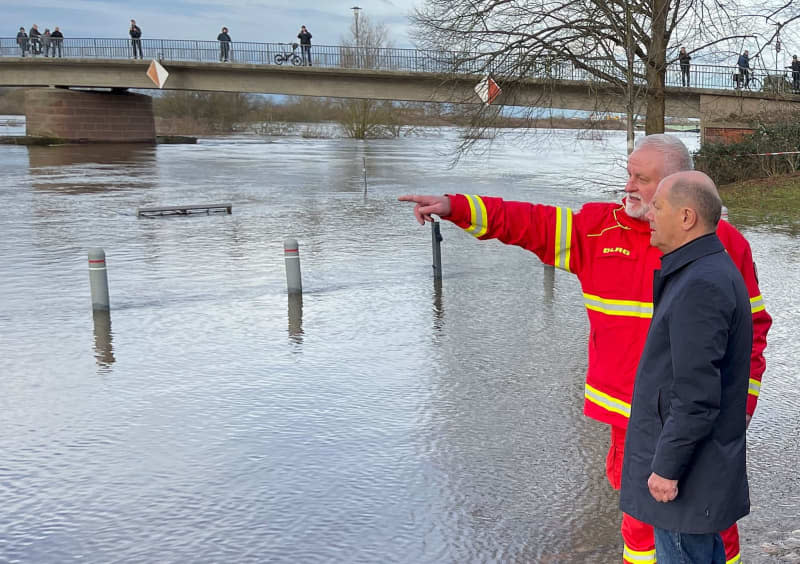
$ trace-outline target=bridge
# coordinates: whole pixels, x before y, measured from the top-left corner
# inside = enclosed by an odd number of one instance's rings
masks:
[[[170,74],[164,89],[257,93],[468,104],[481,102],[472,89],[485,74],[492,74],[504,90],[495,104],[624,113],[626,92],[569,63],[551,59],[527,60],[522,52],[517,59],[497,62],[484,53],[342,46],[311,46],[311,66],[304,65],[296,46],[274,43],[231,42],[229,62],[220,62],[220,44],[216,41],[141,39],[145,60],[133,60],[130,39],[62,39],[57,55],[52,39],[47,54],[22,53],[14,38],[0,38],[0,86],[55,87],[28,93],[26,104],[28,135],[83,140],[145,140],[154,138],[151,100],[146,96],[131,94],[126,90],[157,88],[144,74],[150,59],[158,59]],[[713,137],[725,129],[747,128],[747,117],[789,113],[800,101],[784,74],[770,75],[763,71],[753,71],[750,89],[737,89],[731,66],[691,65],[688,88],[682,87],[680,67],[674,63],[667,68],[665,100],[667,116],[700,118],[704,136]],[[620,70],[599,59],[595,64],[609,75],[619,76]],[[111,89],[104,93],[69,90],[65,88]],[[643,76],[643,67],[637,62],[636,73]]]

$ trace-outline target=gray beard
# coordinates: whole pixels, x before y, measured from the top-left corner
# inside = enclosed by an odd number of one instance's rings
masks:
[[[628,216],[637,219],[644,220],[645,216],[649,210],[649,206],[646,205],[640,202],[640,205],[637,211],[632,211],[632,203],[629,198],[626,202],[625,211]]]

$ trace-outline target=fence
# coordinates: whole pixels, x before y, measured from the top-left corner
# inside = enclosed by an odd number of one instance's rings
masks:
[[[313,45],[311,49],[311,59],[314,66],[326,68],[364,69],[393,71],[474,74],[491,74],[497,77],[534,78],[599,82],[599,78],[586,69],[578,68],[571,63],[547,58],[532,58],[522,50],[498,57],[488,53],[389,48]],[[155,58],[167,63],[171,61],[198,62],[219,62],[221,58],[220,42],[215,41],[157,39],[140,39],[145,58]],[[133,57],[131,39],[66,38],[61,41],[61,55],[66,58],[95,59],[124,59]],[[257,65],[276,65],[276,55],[301,55],[299,45],[277,43],[231,42],[229,59],[234,63]],[[692,88],[731,90],[736,87],[734,66],[691,65],[689,81]],[[786,73],[769,74],[755,70],[750,74],[754,80],[751,89],[785,93],[792,90]],[[593,68],[624,81],[624,63],[613,65],[606,60],[600,59],[589,63]],[[0,38],[0,57],[21,57],[22,51],[15,38]],[[681,72],[678,64],[670,64],[666,73],[666,86],[681,87]],[[643,63],[637,61],[633,69],[639,77],[644,76],[645,68]],[[38,55],[31,52],[32,43],[29,38],[25,56],[44,57],[44,49]],[[636,78],[637,84],[644,84],[644,78]],[[51,56],[56,55],[51,45]]]

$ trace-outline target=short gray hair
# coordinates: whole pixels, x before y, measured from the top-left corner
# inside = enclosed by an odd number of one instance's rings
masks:
[[[635,148],[638,149],[647,147],[658,151],[664,158],[664,169],[662,172],[665,177],[673,173],[693,170],[693,160],[691,155],[686,147],[678,137],[672,135],[662,134],[652,134],[641,138],[635,143]]]
[[[697,177],[686,177],[676,178],[670,189],[669,199],[674,203],[689,203],[695,210],[698,216],[710,232],[716,230],[721,214],[722,202],[716,187],[711,179],[704,175]]]

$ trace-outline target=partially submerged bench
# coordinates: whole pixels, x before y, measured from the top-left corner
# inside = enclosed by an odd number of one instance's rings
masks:
[[[232,214],[232,203],[222,203],[220,204],[185,205],[181,206],[155,207],[137,208],[137,217],[150,217],[159,216],[205,214],[218,213],[223,213]]]

